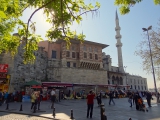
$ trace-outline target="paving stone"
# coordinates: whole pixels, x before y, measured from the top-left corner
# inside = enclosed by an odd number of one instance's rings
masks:
[[[159,112],[160,110],[160,106],[158,103],[157,105],[155,101],[156,100],[152,101],[152,107],[147,109],[149,109],[149,112],[136,111],[135,106],[134,104],[132,108],[131,108],[127,98],[122,98],[120,99],[114,99],[114,100],[116,104],[114,105],[109,105],[109,99],[104,99],[102,100],[105,106],[105,113],[107,116],[107,120],[127,120],[130,118],[132,118],[132,120],[160,120],[160,116]],[[14,120],[18,120],[18,119],[23,120],[27,119],[28,120],[41,120],[41,118],[36,116],[46,117],[45,119],[49,118],[52,119],[53,119],[53,109],[50,109],[50,105],[51,105],[50,101],[43,101],[45,102],[41,102],[41,110],[34,113],[30,110],[31,103],[22,103],[23,107],[23,111],[19,111],[19,110],[21,103],[9,103],[9,105],[11,109],[7,110],[4,109],[6,109],[6,105],[4,105],[0,106],[0,111],[4,111],[5,111],[4,115],[2,115],[2,112],[0,112],[0,120],[4,120],[2,119],[8,120],[10,117],[8,117],[8,115],[12,115],[16,117],[11,117]],[[76,120],[87,120],[86,116],[87,108],[86,101],[85,99],[83,100],[63,100],[59,103],[55,103],[55,111],[56,115],[55,118],[59,120],[70,120],[71,109],[73,109],[73,115],[75,119]],[[94,103],[95,101],[93,112],[93,116],[92,120],[100,120],[100,109],[97,104],[97,102],[95,99]],[[146,101],[145,99],[144,101],[147,107]],[[27,115],[21,115],[23,114],[29,114]],[[18,113],[16,115],[13,113]],[[21,117],[23,118],[25,119],[21,119]]]

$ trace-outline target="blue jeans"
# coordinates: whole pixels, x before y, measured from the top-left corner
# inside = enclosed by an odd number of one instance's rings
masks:
[[[111,102],[112,101],[115,106],[115,103],[113,99],[114,98],[110,98],[109,103],[110,106]]]

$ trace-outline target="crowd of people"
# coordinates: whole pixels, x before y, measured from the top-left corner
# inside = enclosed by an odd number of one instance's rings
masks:
[[[148,100],[147,101],[148,107],[152,107],[151,104],[151,100],[153,99],[152,94],[153,93],[149,92],[145,91],[146,92],[141,91],[133,92],[128,91],[127,90],[126,95],[128,98],[128,102],[130,103],[130,107],[131,107],[135,104],[136,111],[137,110],[144,111],[148,112],[148,110],[145,104],[144,103],[144,99]],[[87,96],[87,119],[90,116],[91,119],[93,114],[93,111],[94,99],[96,95],[97,102],[98,106],[100,106],[102,102],[102,95],[100,91],[97,95],[97,97],[96,94],[93,91],[93,90],[91,90]],[[115,90],[113,91],[109,91],[111,92],[106,93],[109,97],[109,105],[111,105],[111,101],[115,106],[115,103],[113,99],[116,98],[118,98],[117,91]],[[157,96],[159,99],[159,92]]]
[[[63,91],[59,91],[59,93],[58,98],[57,97],[55,88],[53,88],[49,93],[48,91],[49,97],[49,98],[51,101],[51,109],[55,108],[54,107],[54,102],[55,104],[57,98],[60,102],[60,99],[65,99],[65,97],[69,97],[71,96],[75,99],[77,99],[77,97],[81,97],[83,99],[87,98],[87,119],[88,117],[92,118],[93,112],[94,100],[96,97],[98,106],[100,106],[102,102],[103,94],[102,90],[96,93],[92,90],[91,89],[87,95],[87,91],[83,90],[79,92],[71,92],[70,89],[66,95],[65,95]],[[148,107],[152,107],[151,105],[151,101],[153,98],[151,92],[145,92],[141,91],[137,92],[126,91],[125,93],[121,93],[127,97],[131,108],[134,104],[136,109],[136,110],[140,110],[147,111],[148,113],[148,109],[147,109],[145,104],[144,103],[144,99],[148,100],[147,101]],[[14,93],[10,93],[6,92],[4,93],[0,92],[0,105],[2,105],[2,103],[7,103],[16,101],[17,102],[22,102],[22,97],[24,93],[15,91]],[[43,96],[43,95],[42,91],[32,91],[31,95],[30,93],[31,103],[31,111],[36,112],[36,110],[40,110],[40,104],[42,100]],[[111,103],[116,104],[114,100],[114,99],[119,98],[120,93],[117,91],[118,90],[114,90],[105,93],[105,96],[108,96],[109,100],[109,103],[107,104],[111,105]],[[157,97],[159,98],[159,92]]]
[[[141,110],[142,108],[146,110],[148,113],[148,109],[147,111],[145,104],[144,103],[144,97],[147,101],[148,107],[153,107],[151,105],[151,101],[153,98],[151,92],[128,92],[128,98],[129,96],[128,102],[130,103],[130,107],[133,107],[131,106],[135,104],[136,106],[136,110]]]
[[[25,93],[21,92],[16,91],[12,93],[4,92],[0,92],[0,105],[1,107],[2,103],[17,102],[22,102],[22,97],[24,94]]]

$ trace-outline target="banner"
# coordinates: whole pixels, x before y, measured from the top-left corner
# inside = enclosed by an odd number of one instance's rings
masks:
[[[4,89],[2,90],[7,92],[9,87],[8,84],[4,84],[3,88]]]
[[[0,78],[5,78],[6,79],[7,78],[7,74],[5,73],[0,73]]]
[[[0,64],[0,73],[7,73],[8,71],[8,64]]]

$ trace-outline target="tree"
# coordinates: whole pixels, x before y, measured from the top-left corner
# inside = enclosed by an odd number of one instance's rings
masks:
[[[130,8],[139,3],[143,1],[144,0],[115,0],[115,5],[120,6],[120,8],[119,9],[121,14],[126,14],[130,12]],[[160,4],[160,0],[154,0],[152,1],[156,4],[154,5],[159,5]]]
[[[151,62],[151,56],[152,54],[153,61],[155,68],[155,73],[158,79],[160,80],[160,70],[159,72],[160,68],[159,70],[160,64],[160,21],[159,19],[158,28],[152,30],[152,32],[150,29],[149,34],[150,41],[152,53],[150,56],[150,51],[149,46],[148,37],[147,33],[144,33],[144,40],[140,42],[139,47],[138,45],[138,50],[134,53],[137,55],[141,57],[143,61],[143,69],[149,73],[152,73]]]
[[[84,0],[1,0],[0,11],[0,54],[5,51],[6,52],[10,52],[13,57],[17,52],[17,49],[21,42],[22,40],[25,44],[24,51],[24,62],[33,62],[35,58],[33,52],[37,50],[39,41],[43,40],[40,35],[36,35],[35,32],[36,28],[35,27],[36,22],[32,22],[32,18],[39,10],[43,10],[45,15],[46,15],[47,21],[45,21],[53,25],[52,26],[46,33],[46,37],[51,41],[53,39],[62,39],[66,40],[68,47],[70,44],[70,39],[74,39],[76,35],[77,39],[83,41],[85,37],[86,36],[82,33],[78,35],[76,33],[75,31],[71,31],[69,26],[74,22],[80,23],[82,20],[82,15],[91,12],[92,14],[96,13],[97,14],[99,7],[100,9],[100,5],[97,1],[95,6],[94,7],[91,3],[87,5],[85,4]],[[130,11],[130,7],[142,1],[143,0],[115,0],[115,5],[119,5],[121,14],[125,14],[129,12]],[[35,10],[30,16],[27,23],[24,23],[20,18],[23,14],[23,12],[28,8],[32,8],[30,7],[35,8]],[[12,33],[15,29],[18,25],[18,35],[12,35]],[[160,4],[160,0],[154,0],[155,4]]]
[[[40,35],[36,35],[35,32],[36,28],[35,27],[35,22],[32,22],[32,18],[39,10],[43,10],[45,15],[46,15],[47,20],[45,21],[53,25],[52,26],[46,33],[46,37],[51,41],[53,39],[62,39],[66,40],[68,47],[70,44],[70,40],[75,38],[76,35],[78,40],[83,41],[85,37],[86,36],[82,33],[77,35],[75,31],[71,31],[69,26],[74,22],[80,23],[82,20],[82,16],[83,14],[87,14],[88,12],[95,13],[97,14],[99,7],[100,9],[100,5],[97,1],[95,6],[94,7],[91,3],[87,5],[85,4],[84,0],[1,0],[0,11],[0,53],[4,52],[10,52],[13,56],[17,53],[17,49],[21,42],[25,43],[24,51],[24,62],[26,63],[30,63],[34,61],[35,57],[33,53],[38,49],[38,45],[39,41],[43,40]],[[28,8],[32,8],[30,7],[35,8],[35,10],[30,16],[27,23],[24,23],[20,18],[23,14],[23,12]],[[12,35],[12,33],[17,26],[18,26],[18,35]]]

